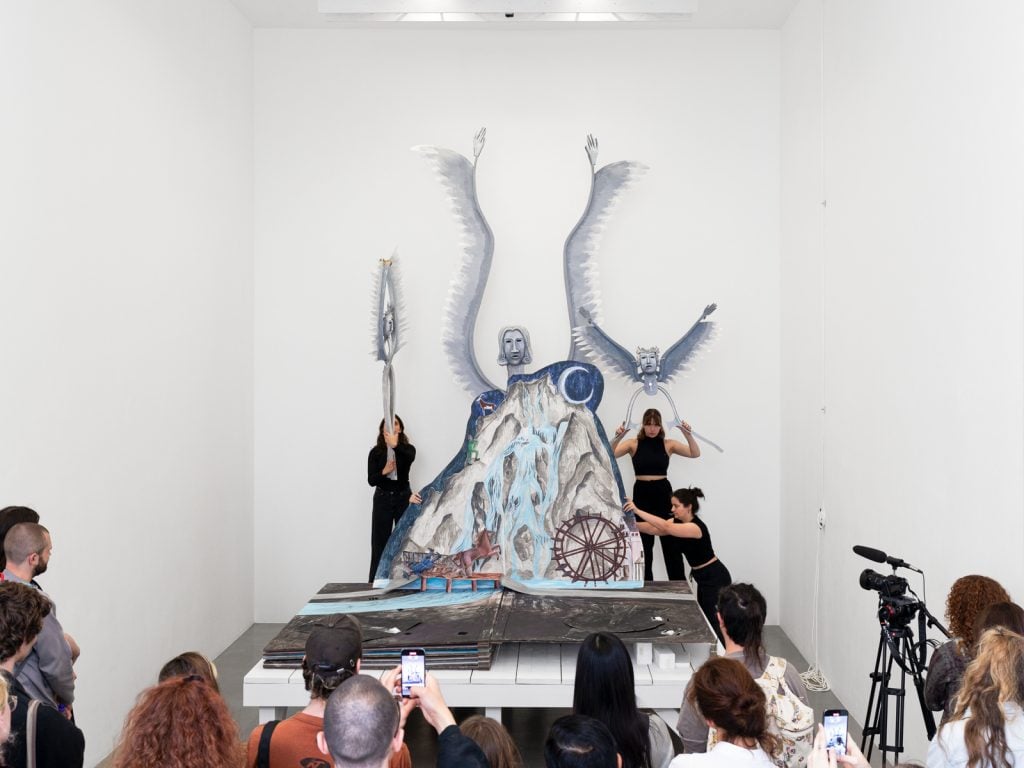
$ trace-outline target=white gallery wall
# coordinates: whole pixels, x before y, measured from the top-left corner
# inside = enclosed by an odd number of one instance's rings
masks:
[[[951,3],[802,1],[782,31],[782,152],[781,561],[782,626],[809,659],[814,652],[811,625],[818,508],[825,509],[826,527],[821,537],[820,660],[838,695],[859,722],[864,717],[879,634],[875,594],[860,590],[857,577],[866,566],[889,572],[852,554],[854,543],[875,547],[909,560],[928,574],[926,595],[917,576],[903,571],[934,613],[942,616],[948,587],[961,575],[980,572],[1000,580],[1018,602],[1024,597],[1022,470],[1024,466],[1024,309],[1024,61],[1018,45],[1024,30],[1024,6],[1010,1],[979,4],[968,14]],[[924,760],[926,744],[920,710],[911,690],[907,705],[907,760]]]
[[[535,368],[563,358],[569,346],[560,251],[588,196],[587,132],[600,139],[600,163],[638,159],[651,169],[614,210],[597,256],[605,326],[624,346],[669,345],[715,300],[720,338],[672,390],[683,416],[727,449],[671,466],[673,485],[701,485],[716,549],[735,577],[761,586],[771,613],[809,658],[815,654],[811,620],[816,549],[821,546],[819,658],[839,697],[862,718],[878,634],[874,596],[858,588],[857,542],[901,555],[929,572],[928,603],[937,614],[952,580],[972,570],[995,576],[1021,599],[1024,489],[1024,62],[1019,54],[1024,8],[1005,0],[965,12],[952,4],[800,1],[782,31],[619,30],[253,30],[229,2],[94,0],[68,5],[0,3],[0,228],[0,504],[32,504],[54,533],[55,553],[44,583],[80,644],[78,718],[88,736],[89,765],[108,753],[125,712],[165,658],[188,647],[217,654],[255,619],[284,622],[323,583],[366,579],[371,497],[365,462],[380,416],[379,364],[370,358],[370,288],[377,259],[400,249],[410,329],[397,361],[398,408],[419,451],[412,484],[427,485],[461,445],[470,397],[455,386],[439,345],[445,292],[458,260],[459,237],[439,185],[413,144],[438,144],[470,154],[476,128],[489,128],[478,176],[481,203],[497,240],[475,345],[486,374],[498,382],[497,328],[523,322],[534,336]],[[621,420],[632,386],[608,379],[600,415],[609,431]],[[923,727],[910,703],[908,758],[924,755]]]
[[[87,740],[87,766],[107,755],[138,692],[152,683],[163,661],[188,648],[217,654],[251,624],[253,612],[252,423],[252,34],[249,25],[229,2],[97,0],[86,3],[0,3],[2,96],[0,278],[0,506],[23,503],[37,509],[54,536],[51,568],[40,580],[57,602],[60,620],[81,644],[75,710]]]
[[[699,461],[674,460],[669,474],[675,485],[699,484],[707,494],[705,513],[718,552],[737,578],[757,582],[778,607],[779,456],[779,35],[777,31],[563,31],[498,31],[256,30],[255,37],[255,441],[256,621],[285,621],[325,582],[366,580],[372,490],[366,483],[366,458],[380,419],[380,365],[370,357],[370,290],[377,261],[399,247],[410,323],[407,346],[397,357],[398,410],[419,453],[411,474],[414,487],[426,485],[461,447],[471,396],[455,386],[440,346],[442,311],[448,282],[457,264],[459,236],[438,183],[412,145],[437,144],[471,155],[473,134],[483,125],[489,130],[478,173],[480,202],[496,237],[494,264],[477,328],[476,350],[486,373],[499,382],[504,371],[495,363],[498,327],[523,322],[533,335],[535,368],[565,358],[569,337],[562,276],[561,245],[586,205],[590,175],[584,147],[588,131],[600,140],[600,163],[639,159],[652,169],[622,200],[608,224],[598,258],[605,327],[628,348],[656,344],[665,349],[693,324],[706,304],[717,300],[721,336],[688,377],[671,388],[684,417],[727,449],[722,455],[707,448]],[[609,379],[599,414],[609,431],[622,419],[632,386]],[[633,479],[628,462],[621,462],[628,487]]]

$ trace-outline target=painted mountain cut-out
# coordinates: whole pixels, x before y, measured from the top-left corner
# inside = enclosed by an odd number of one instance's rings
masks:
[[[642,551],[632,518],[627,521],[622,512],[623,486],[616,462],[596,410],[603,394],[603,379],[595,366],[569,360],[509,379],[507,392],[492,390],[474,399],[462,450],[422,493],[424,503],[410,507],[390,539],[376,575],[376,587],[439,576],[449,584],[456,579],[511,579],[537,587],[642,586]]]

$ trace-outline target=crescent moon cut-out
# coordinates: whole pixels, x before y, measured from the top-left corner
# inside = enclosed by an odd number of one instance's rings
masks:
[[[579,399],[574,398],[569,395],[566,386],[569,376],[576,371],[582,371],[586,373],[587,369],[581,366],[570,366],[561,373],[558,380],[557,386],[560,393],[568,402],[575,404],[583,404],[589,401],[593,394],[593,387],[585,398]]]

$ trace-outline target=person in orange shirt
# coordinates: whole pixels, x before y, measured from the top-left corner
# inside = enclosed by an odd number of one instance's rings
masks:
[[[305,710],[286,719],[257,726],[248,739],[246,764],[247,768],[290,768],[301,765],[310,768],[331,768],[329,758],[320,751],[317,742],[317,734],[324,729],[323,718],[328,698],[344,681],[359,673],[361,664],[362,639],[360,625],[356,619],[348,615],[340,617],[329,626],[315,626],[307,640],[302,665],[305,686],[312,696]],[[404,744],[390,759],[390,768],[411,768],[412,762],[408,747]]]

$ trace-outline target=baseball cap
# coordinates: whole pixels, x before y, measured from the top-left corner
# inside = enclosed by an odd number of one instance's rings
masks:
[[[354,672],[357,662],[361,657],[362,638],[360,625],[356,619],[347,615],[337,615],[328,622],[315,625],[308,638],[305,647],[306,664],[307,668],[321,675],[325,675],[346,670]]]

